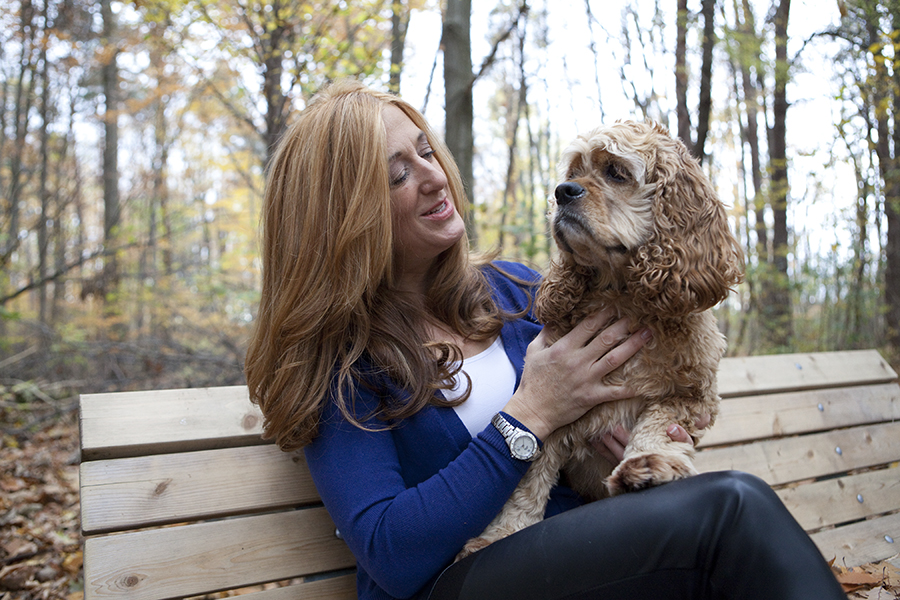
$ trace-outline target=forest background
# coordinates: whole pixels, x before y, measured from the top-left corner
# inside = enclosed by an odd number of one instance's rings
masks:
[[[656,119],[685,141],[719,189],[747,257],[747,279],[717,311],[732,355],[877,347],[897,365],[900,336],[900,125],[893,119],[900,100],[900,0],[688,0],[644,2],[585,0],[445,0],[13,0],[0,4],[0,395],[5,435],[18,435],[72,408],[77,392],[242,384],[242,365],[259,291],[258,220],[267,159],[277,139],[314,92],[332,78],[353,76],[376,88],[400,92],[442,130],[462,170],[474,208],[468,225],[474,245],[543,268],[554,250],[546,229],[547,200],[556,184],[556,158],[576,133],[617,118]]]
[[[619,118],[658,120],[686,142],[716,186],[747,256],[747,280],[716,310],[732,355],[875,348],[900,367],[900,122],[900,0],[329,0],[5,0],[0,3],[0,600],[81,600],[81,535],[78,520],[78,393],[241,384],[244,355],[259,297],[258,218],[268,156],[282,132],[318,88],[336,77],[356,77],[375,88],[400,92],[443,132],[464,176],[474,209],[467,225],[474,246],[545,268],[554,249],[546,228],[547,201],[556,185],[556,161],[576,133]]]

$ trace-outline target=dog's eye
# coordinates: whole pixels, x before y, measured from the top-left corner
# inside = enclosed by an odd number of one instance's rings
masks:
[[[616,183],[626,183],[628,180],[628,175],[627,171],[615,163],[611,162],[606,167],[606,178]]]

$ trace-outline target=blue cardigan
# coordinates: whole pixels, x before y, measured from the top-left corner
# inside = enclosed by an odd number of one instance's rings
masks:
[[[529,464],[512,458],[503,437],[490,424],[473,439],[453,409],[430,406],[389,430],[364,431],[348,423],[332,402],[324,409],[317,438],[304,451],[316,486],[340,533],[357,559],[357,584],[359,600],[379,600],[399,598],[426,598],[437,576],[449,565],[467,540],[480,534],[498,513],[528,468]],[[516,312],[530,306],[539,274],[516,263],[495,263],[498,268],[533,285],[522,286],[492,267],[484,270],[501,309]],[[527,345],[542,329],[529,312],[525,317],[505,323],[500,333],[504,348],[516,371],[516,386],[520,382]],[[358,415],[364,415],[377,405],[380,393],[402,398],[404,393],[386,381],[376,390],[358,386]],[[547,511],[547,517],[582,504],[580,499],[572,490],[559,486],[553,492]],[[374,420],[371,425],[383,428],[383,423]]]

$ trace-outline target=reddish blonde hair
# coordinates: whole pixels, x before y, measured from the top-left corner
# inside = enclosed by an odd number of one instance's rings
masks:
[[[284,451],[300,448],[315,439],[323,406],[333,400],[347,419],[361,427],[361,419],[378,417],[386,424],[413,415],[428,404],[451,405],[434,392],[447,387],[459,349],[449,344],[432,344],[425,337],[424,322],[435,318],[465,337],[482,340],[497,334],[504,318],[493,302],[480,268],[485,259],[470,260],[466,236],[439,257],[424,303],[394,289],[390,193],[383,108],[390,104],[402,110],[425,134],[445,175],[458,212],[465,216],[466,196],[458,170],[447,148],[416,109],[395,95],[374,91],[354,81],[338,81],[317,94],[280,141],[269,166],[262,218],[262,289],[258,315],[248,351],[245,370],[252,400],[258,403],[265,417],[265,437],[274,438]],[[384,400],[374,415],[355,415],[352,391],[360,384],[364,362],[386,374],[409,393],[409,398]]]

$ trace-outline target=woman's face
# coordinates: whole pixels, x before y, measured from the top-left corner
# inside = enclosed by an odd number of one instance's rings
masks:
[[[394,262],[402,285],[418,287],[439,254],[448,249],[464,235],[465,228],[462,218],[456,210],[445,173],[437,161],[425,135],[399,108],[389,105],[382,112],[386,131],[391,205],[394,239]]]

